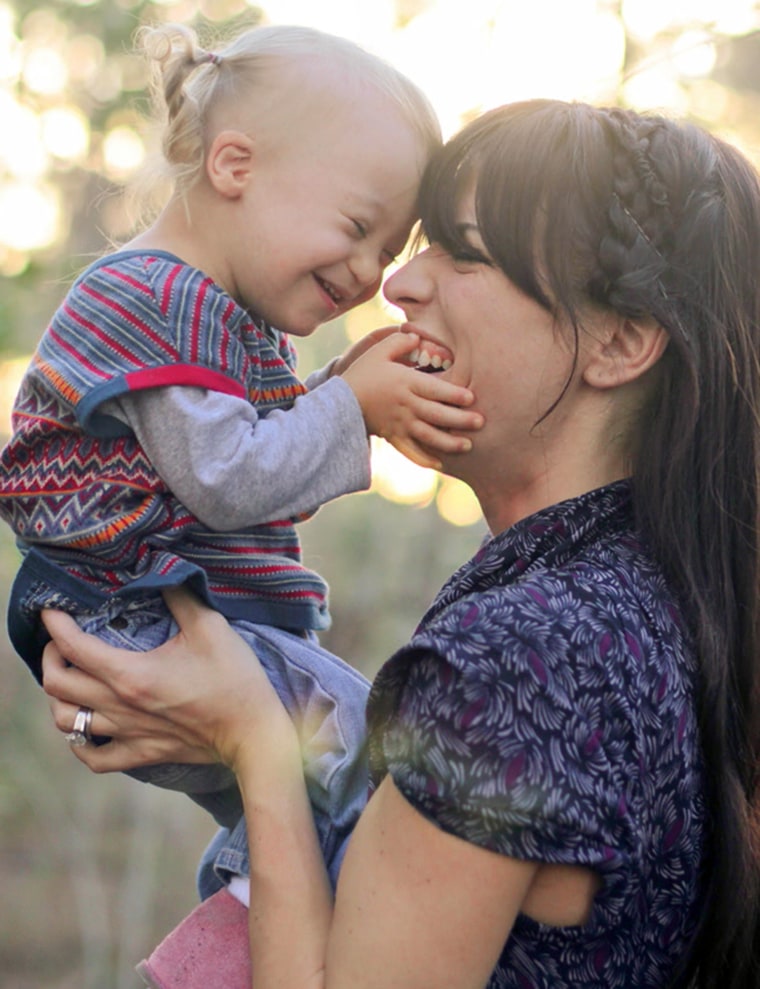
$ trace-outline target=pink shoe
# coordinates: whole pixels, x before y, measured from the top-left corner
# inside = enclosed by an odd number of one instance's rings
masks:
[[[252,985],[248,928],[248,909],[224,888],[201,903],[172,931],[136,969],[149,989],[251,989]]]

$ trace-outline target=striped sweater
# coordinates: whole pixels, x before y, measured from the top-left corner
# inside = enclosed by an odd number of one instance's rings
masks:
[[[275,409],[286,409],[306,390],[295,374],[295,354],[286,336],[256,323],[235,301],[203,273],[162,252],[123,251],[94,263],[74,284],[41,341],[22,384],[13,412],[13,435],[1,454],[0,514],[15,531],[24,559],[14,589],[9,623],[14,644],[27,661],[35,660],[29,626],[41,606],[54,605],[75,612],[95,610],[113,596],[137,598],[162,587],[189,581],[206,600],[228,616],[305,630],[328,626],[327,586],[318,575],[304,568],[294,519],[283,519],[233,532],[214,532],[203,526],[166,487],[127,424],[102,412],[103,402],[142,389],[174,385],[196,386],[248,399],[262,416]]]

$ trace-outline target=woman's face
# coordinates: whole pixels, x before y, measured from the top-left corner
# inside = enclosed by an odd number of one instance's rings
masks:
[[[485,425],[475,438],[472,453],[445,459],[445,472],[460,476],[474,487],[487,514],[483,495],[492,484],[502,492],[533,485],[547,468],[547,457],[573,401],[573,384],[546,421],[536,424],[560,395],[573,368],[572,341],[557,326],[554,317],[515,286],[500,269],[490,263],[477,226],[473,192],[460,205],[459,222],[464,240],[473,249],[470,256],[454,257],[434,243],[386,281],[385,296],[404,311],[407,321],[406,330],[417,332],[423,340],[452,351],[454,364],[445,373],[447,378],[472,389],[476,398],[475,407],[485,415]]]

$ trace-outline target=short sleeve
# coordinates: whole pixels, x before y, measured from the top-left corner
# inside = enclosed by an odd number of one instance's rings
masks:
[[[630,829],[622,783],[611,766],[604,747],[603,698],[581,698],[578,684],[565,665],[553,670],[534,646],[514,639],[497,650],[479,647],[476,629],[469,638],[477,654],[461,664],[449,662],[443,652],[420,648],[395,658],[406,670],[391,716],[386,720],[379,742],[385,767],[408,802],[441,828],[482,847],[520,859],[598,867],[608,866],[623,853]]]

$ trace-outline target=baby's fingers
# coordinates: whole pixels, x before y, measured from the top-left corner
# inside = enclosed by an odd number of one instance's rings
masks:
[[[440,374],[415,371],[414,392],[419,396],[429,401],[457,407],[467,408],[473,404],[475,398],[473,392],[468,388],[453,383],[444,379]]]
[[[465,409],[435,401],[428,400],[417,396],[414,402],[409,405],[416,421],[443,429],[470,432],[481,429],[485,421],[482,413],[475,410]]]
[[[388,441],[392,446],[408,459],[418,466],[434,470],[440,470],[442,466],[441,461],[432,455],[408,437],[402,438],[391,437]]]
[[[472,449],[473,443],[469,437],[456,434],[444,429],[439,429],[426,422],[416,421],[409,427],[409,440],[417,446],[423,446],[431,456],[438,454],[450,454],[467,453]]]

